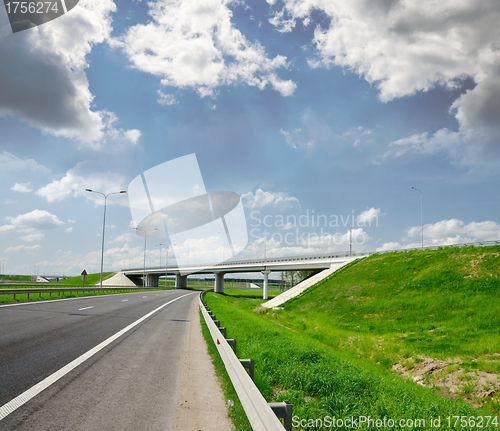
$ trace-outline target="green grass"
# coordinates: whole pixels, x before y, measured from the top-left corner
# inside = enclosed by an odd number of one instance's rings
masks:
[[[13,303],[31,301],[37,301],[51,299],[61,299],[66,298],[87,296],[104,295],[123,293],[131,292],[130,290],[126,290],[110,291],[103,287],[102,291],[98,290],[90,292],[78,292],[48,293],[31,293],[28,300],[28,294],[16,294],[15,300],[13,295],[0,295],[0,303]],[[133,290],[133,292],[150,291],[150,289],[145,290],[138,288],[137,290]],[[162,288],[158,288],[158,290],[166,290],[164,287]]]
[[[332,416],[339,418],[366,416],[373,418],[391,418],[396,421],[402,418],[425,419],[428,426],[415,429],[432,429],[429,421],[433,418],[457,415],[476,416],[486,414],[463,402],[441,397],[433,391],[397,377],[375,364],[354,358],[346,353],[320,343],[309,335],[281,326],[278,322],[269,320],[258,307],[261,300],[208,293],[205,298],[211,309],[228,331],[227,338],[236,338],[238,345],[238,357],[255,359],[255,383],[268,402],[288,400],[294,405],[294,416],[304,419],[314,419]],[[299,429],[324,429],[307,427]]]
[[[93,286],[100,283],[100,273],[93,274],[88,274],[84,284],[80,276],[71,277],[52,284],[65,285],[89,285]],[[104,272],[103,275],[103,281],[115,275],[115,272]]]
[[[342,417],[346,415],[401,418],[427,418],[441,416],[443,422],[447,415],[479,415],[500,413],[499,393],[500,381],[482,387],[477,380],[478,372],[500,373],[500,300],[500,246],[452,248],[375,255],[349,265],[283,305],[284,309],[270,310],[262,308],[261,292],[226,290],[224,295],[206,294],[207,303],[228,330],[228,337],[238,339],[238,357],[251,357],[256,360],[256,384],[269,401],[288,400],[294,404],[294,413],[304,418],[322,417],[326,414]],[[410,372],[416,367],[422,367],[429,357],[436,361],[457,360],[437,373],[421,376],[426,388],[394,375],[393,365],[398,364],[402,369]],[[457,381],[456,401],[439,381],[452,372]],[[480,397],[480,391],[496,389],[494,395],[485,399]],[[471,403],[483,404],[483,410],[476,410]]]
[[[228,375],[223,362],[214,344],[209,330],[204,320],[201,309],[199,313],[202,328],[202,332],[215,368],[216,373],[220,380],[222,389],[225,397],[227,401],[231,400],[234,404],[229,408],[228,415],[233,423],[235,431],[253,431],[235,390]]]
[[[307,331],[311,336],[325,344],[338,349],[348,350],[355,355],[367,359],[373,359],[374,353],[391,361],[421,355],[443,359],[456,356],[480,358],[488,354],[500,352],[500,303],[497,299],[500,293],[500,246],[490,247],[447,248],[438,250],[404,252],[372,256],[316,285],[300,296],[284,304],[284,310],[273,310],[267,313],[267,317],[296,330]],[[496,364],[488,364],[489,369],[496,368]]]
[[[20,275],[6,275],[2,274],[0,277],[0,281],[4,283],[31,283],[33,278],[32,276]]]
[[[228,289],[224,289],[225,294],[235,297],[253,298],[258,299],[262,299],[263,295],[263,291],[260,289],[250,289],[252,288],[244,289]],[[280,294],[279,288],[268,288],[268,298],[271,299]]]

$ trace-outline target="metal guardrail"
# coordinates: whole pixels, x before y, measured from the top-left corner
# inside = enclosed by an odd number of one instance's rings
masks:
[[[16,295],[27,294],[29,300],[29,295],[38,294],[40,298],[42,293],[50,293],[49,297],[54,293],[62,293],[85,292],[109,292],[126,291],[149,290],[158,290],[158,287],[149,288],[135,287],[136,288],[128,287],[106,287],[108,286],[102,288],[98,287],[84,288],[80,287],[62,288],[22,288],[0,289],[0,295],[14,295],[14,301],[16,296]]]
[[[272,409],[258,389],[240,361],[236,356],[233,350],[217,326],[212,317],[207,310],[202,298],[203,292],[199,297],[199,305],[215,345],[223,362],[245,412],[254,431],[284,431],[285,429]]]
[[[354,253],[347,252],[329,253],[323,253],[300,256],[285,256],[277,258],[256,259],[237,261],[231,261],[212,263],[196,264],[183,266],[182,268],[215,267],[219,266],[223,267],[255,264],[266,265],[273,263],[327,259],[332,259],[344,257],[365,256],[395,252],[400,252],[422,250],[435,250],[441,248],[447,248],[471,246],[487,246],[500,245],[500,240],[493,240],[491,241],[486,241],[465,243],[461,243],[445,245],[437,245],[421,247],[395,249],[380,251],[374,251]],[[136,271],[144,271],[143,267],[139,268],[122,269],[121,272]],[[165,270],[165,267],[150,267],[145,270]],[[168,266],[168,270],[178,270],[179,266]]]

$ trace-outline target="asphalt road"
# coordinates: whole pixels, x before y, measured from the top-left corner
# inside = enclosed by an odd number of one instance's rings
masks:
[[[132,293],[90,297],[58,301],[43,301],[8,307],[0,306],[0,418],[7,408],[13,411],[0,420],[0,430],[100,430],[170,430],[175,424],[175,403],[178,392],[182,358],[182,349],[187,321],[192,301],[197,299],[197,292],[175,290]],[[77,359],[82,362],[33,397],[26,396],[29,400],[17,408],[16,398],[38,384],[51,381],[62,373],[61,369]],[[133,327],[107,344],[103,342],[135,323]],[[88,358],[86,354],[101,343],[101,349]],[[153,314],[137,323],[142,318],[155,310]]]

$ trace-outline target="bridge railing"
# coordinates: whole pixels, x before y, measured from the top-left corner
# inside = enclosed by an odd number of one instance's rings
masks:
[[[345,257],[368,256],[376,254],[382,254],[394,252],[400,252],[420,250],[434,250],[442,248],[473,246],[491,246],[500,244],[500,240],[492,240],[488,241],[462,243],[443,245],[436,245],[421,247],[403,248],[386,250],[351,253],[350,252],[322,253],[299,256],[294,256],[272,257],[264,259],[251,259],[245,260],[208,263],[186,265],[181,268],[218,267],[222,267],[248,265],[267,265],[271,263],[290,262],[294,262],[312,260],[333,259]],[[136,271],[143,271],[143,267],[138,268],[122,269],[121,272]],[[148,267],[147,270],[164,270],[166,267]],[[176,270],[180,268],[176,265],[168,266],[168,270]]]

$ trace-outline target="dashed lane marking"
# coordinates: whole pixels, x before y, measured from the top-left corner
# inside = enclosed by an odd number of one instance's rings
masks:
[[[10,414],[67,374],[111,343],[151,316],[170,304],[193,293],[189,293],[171,300],[150,312],[99,344],[57,371],[7,403],[0,407],[0,421]]]

